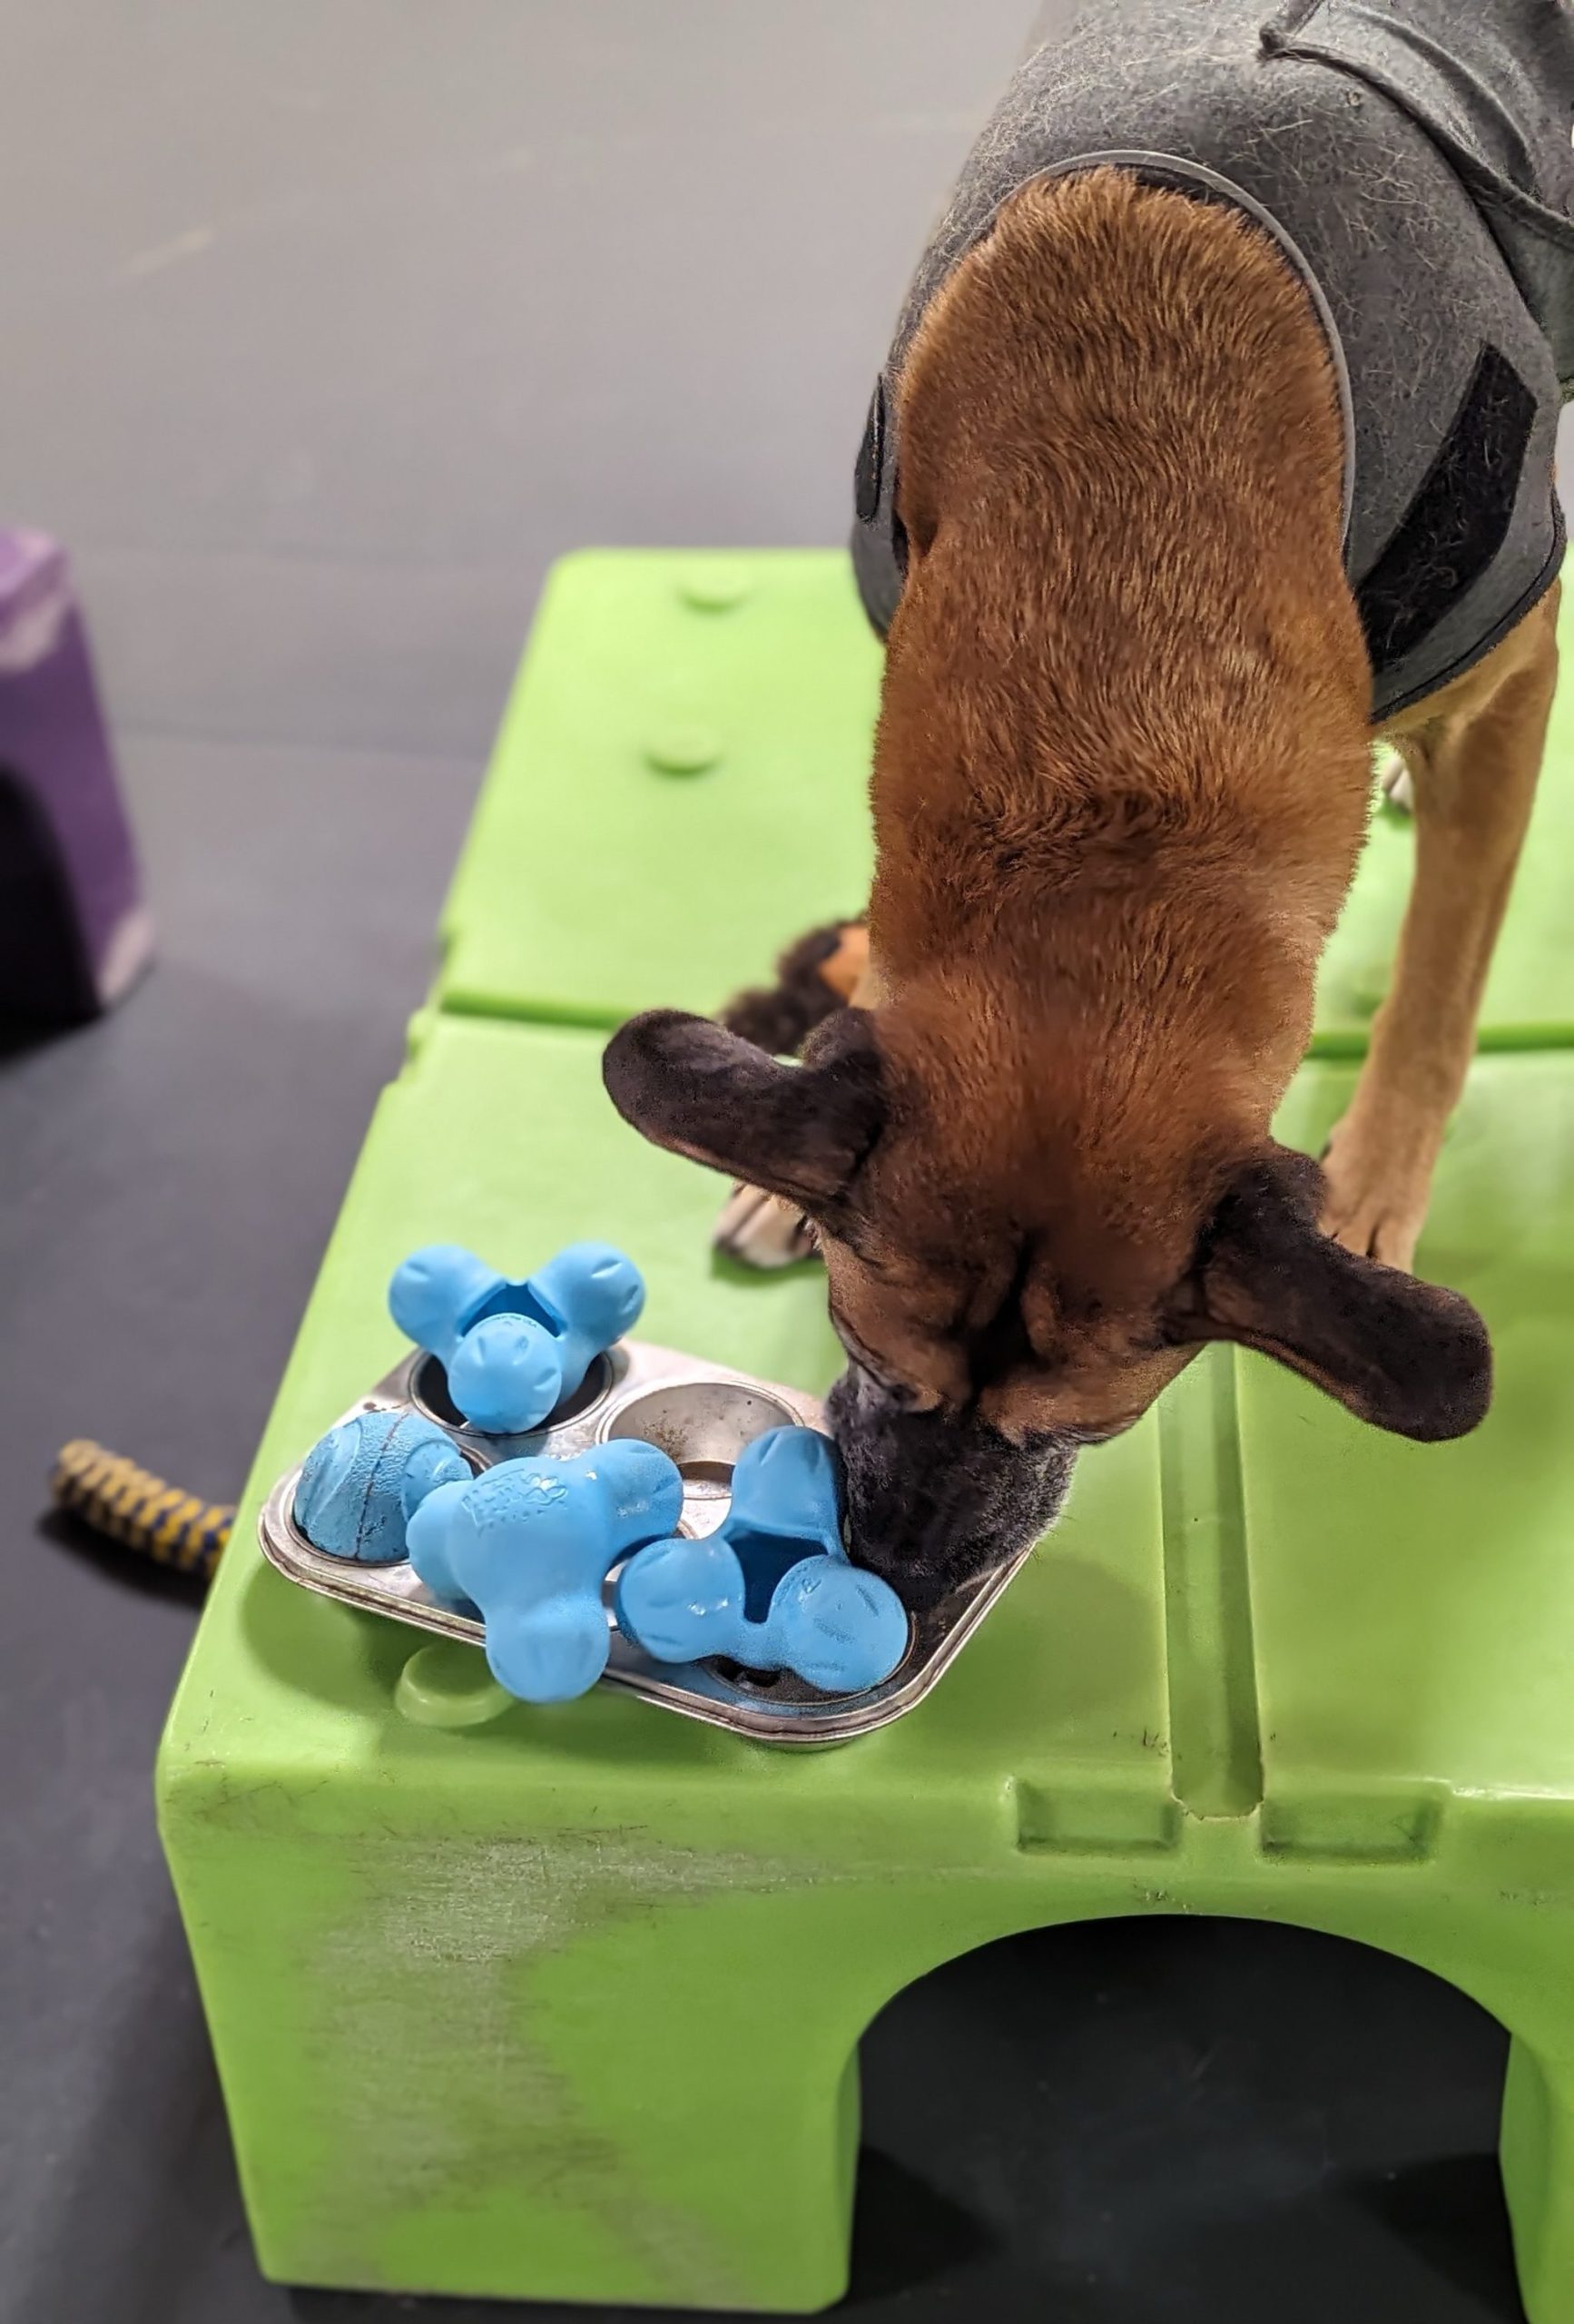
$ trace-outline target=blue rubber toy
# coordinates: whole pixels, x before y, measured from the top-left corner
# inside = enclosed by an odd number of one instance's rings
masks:
[[[294,1499],[294,1521],[314,1547],[331,1556],[368,1563],[390,1563],[406,1556],[406,1525],[418,1506],[438,1486],[469,1479],[470,1470],[445,1431],[415,1412],[379,1410],[359,1413],[335,1427],[316,1443],[302,1467]]]
[[[416,1252],[397,1269],[388,1295],[394,1321],[408,1337],[443,1362],[453,1403],[469,1424],[485,1433],[520,1433],[537,1427],[580,1386],[593,1361],[634,1325],[644,1304],[644,1282],[631,1260],[607,1244],[583,1242],[567,1246],[525,1281],[509,1280],[462,1246],[433,1244]]]
[[[853,1693],[880,1683],[899,1665],[908,1647],[908,1613],[889,1583],[849,1563],[841,1543],[836,1457],[829,1439],[811,1429],[786,1427],[768,1433],[745,1448],[733,1470],[730,1512],[712,1534],[696,1540],[674,1538],[656,1542],[630,1560],[618,1580],[616,1614],[620,1630],[656,1660],[678,1663],[722,1655],[759,1670],[788,1669],[826,1693]]]
[[[611,1632],[601,1589],[610,1568],[638,1546],[673,1532],[682,1511],[684,1484],[669,1456],[642,1441],[618,1440],[567,1460],[531,1458],[505,1462],[464,1482],[447,1482],[423,1502],[407,1528],[408,1553],[416,1571],[435,1595],[450,1602],[473,1606],[485,1621],[487,1659],[498,1683],[520,1699],[539,1704],[572,1699],[593,1687],[607,1665]]]

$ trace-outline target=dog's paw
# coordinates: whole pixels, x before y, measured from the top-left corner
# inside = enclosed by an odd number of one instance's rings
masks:
[[[781,1198],[742,1185],[735,1187],[718,1220],[713,1239],[715,1250],[744,1265],[761,1270],[780,1270],[814,1256],[815,1246],[812,1227],[801,1210]]]
[[[1377,782],[1385,803],[1400,813],[1413,814],[1415,808],[1415,794],[1413,782],[1408,768],[1398,752],[1391,746],[1383,746],[1379,753],[1377,763]]]
[[[1430,1204],[1431,1167],[1396,1164],[1391,1155],[1371,1148],[1357,1132],[1348,1131],[1337,1128],[1323,1159],[1325,1187],[1321,1222],[1323,1232],[1352,1253],[1410,1272]]]

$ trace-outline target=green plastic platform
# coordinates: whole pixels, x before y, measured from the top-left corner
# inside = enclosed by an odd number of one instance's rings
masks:
[[[762,2309],[821,2307],[843,2289],[857,2138],[857,2040],[886,2001],[940,1961],[1015,1930],[1078,1918],[1191,1911],[1289,1921],[1392,1950],[1462,1986],[1512,2033],[1503,2160],[1532,2324],[1574,2323],[1574,1053],[1483,1058],[1449,1142],[1422,1265],[1475,1296],[1495,1330],[1501,1387],[1487,1426],[1458,1446],[1419,1449],[1379,1436],[1264,1361],[1213,1350],[1130,1437],[1084,1459],[1067,1512],[933,1695],[901,1722],[841,1748],[798,1754],[753,1745],[608,1690],[556,1709],[508,1704],[477,1653],[307,1595],[263,1563],[252,1542],[262,1492],[397,1353],[382,1289],[406,1250],[438,1235],[473,1243],[509,1266],[586,1232],[625,1244],[649,1275],[648,1335],[814,1391],[838,1361],[814,1274],[751,1279],[706,1256],[716,1181],[628,1132],[602,1098],[595,1033],[439,1008],[417,1019],[408,1063],[375,1117],[171,1718],[158,1777],[162,1824],[202,1981],[262,2267],[284,2281],[394,2290]],[[1306,1068],[1286,1109],[1285,1135],[1314,1145],[1348,1091],[1349,1067]],[[539,771],[515,756],[493,780],[487,808],[498,848]],[[576,651],[562,594],[605,567],[649,577],[658,559],[581,560],[559,586],[555,655]],[[644,832],[612,820],[608,851],[648,845]],[[477,878],[472,850],[449,926]]]
[[[865,792],[880,676],[880,650],[861,612],[846,556],[821,551],[772,551],[742,556],[599,550],[566,558],[550,577],[442,922],[445,950],[438,995],[450,1009],[612,1027],[641,1008],[660,1003],[710,1013],[742,982],[759,980],[782,948],[812,926],[863,910],[872,859]]]
[[[746,554],[586,551],[555,568],[499,737],[489,779],[442,920],[446,950],[438,995],[453,1010],[611,1027],[647,1005],[713,1011],[740,983],[759,980],[782,948],[810,927],[862,908],[872,859],[864,794],[880,660],[841,552],[766,551]],[[1574,1043],[1574,944],[1568,940],[1568,866],[1574,858],[1574,685],[1556,709],[1546,771],[1514,901],[1485,997],[1480,1040],[1486,1050]],[[1381,812],[1323,975],[1313,1053],[1357,1056],[1384,991],[1409,885],[1412,844],[1407,818]],[[1574,597],[1564,623],[1574,642]]]

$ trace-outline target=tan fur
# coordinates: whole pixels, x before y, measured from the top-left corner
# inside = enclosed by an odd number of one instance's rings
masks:
[[[867,926],[861,922],[851,922],[843,929],[836,950],[820,965],[819,974],[844,1002],[851,1003],[868,976],[870,951]]]
[[[873,1007],[894,1112],[864,1176],[859,1249],[824,1236],[833,1310],[849,1344],[928,1408],[966,1400],[968,1338],[1009,1298],[1012,1254],[1031,1246],[1015,1360],[996,1364],[979,1408],[1009,1436],[1066,1426],[1096,1436],[1129,1423],[1185,1360],[1152,1331],[1229,1171],[1261,1144],[1310,1032],[1315,966],[1348,890],[1370,812],[1370,668],[1341,553],[1342,428],[1324,343],[1303,292],[1271,244],[1235,214],[1104,172],[1025,188],[931,306],[900,383],[900,501],[910,564],[890,644],[871,788],[878,852],[861,1004]],[[1408,1265],[1442,1131],[1468,1062],[1481,990],[1532,794],[1555,661],[1550,600],[1469,677],[1393,726],[1418,793],[1418,881],[1393,990],[1330,1160],[1327,1226],[1351,1247]]]
[[[1237,215],[1103,172],[1025,188],[932,304],[899,385],[900,501],[910,561],[890,644],[871,788],[878,849],[867,967],[853,999],[872,1012],[891,1114],[860,1177],[858,1235],[822,1234],[833,1313],[850,1348],[919,1411],[969,1405],[1014,1440],[1056,1429],[1094,1438],[1129,1423],[1186,1359],[1162,1321],[1230,1176],[1259,1150],[1311,1030],[1315,966],[1347,892],[1370,813],[1370,667],[1341,552],[1342,428],[1324,342],[1303,291],[1274,247]],[[1326,1224],[1351,1249],[1408,1265],[1442,1131],[1467,1066],[1481,988],[1533,792],[1555,664],[1550,599],[1468,678],[1393,724],[1417,793],[1418,878],[1392,993],[1330,1159]],[[736,1245],[798,1255],[789,1206],[762,1196]]]
[[[1481,999],[1534,798],[1558,669],[1556,626],[1560,588],[1556,586],[1489,657],[1461,679],[1394,721],[1387,730],[1410,774],[1417,824],[1415,880],[1390,993],[1373,1026],[1371,1051],[1353,1104],[1330,1144],[1324,1225],[1346,1247],[1409,1267],[1426,1213],[1432,1171],[1471,1059]]]
[[[1023,1303],[1032,1345],[989,1415],[1012,1433],[1069,1423],[1099,1430],[1131,1417],[1175,1364],[1132,1356],[1131,1326],[1176,1278],[1230,1165],[1262,1138],[1308,1037],[1314,967],[1353,875],[1369,807],[1368,665],[1340,557],[1342,432],[1323,344],[1305,297],[1269,243],[1229,213],[1101,172],[1025,190],[932,306],[900,383],[901,502],[910,566],[890,639],[871,791],[879,849],[870,937],[884,993],[878,1036],[916,1137],[882,1140],[868,1202],[891,1226],[884,1280],[853,1254],[829,1250],[833,1300],[854,1335],[939,1401],[959,1392],[945,1365],[949,1319],[925,1308],[938,1285],[985,1309],[1003,1293],[978,1256],[1025,1231],[1042,1254]]]

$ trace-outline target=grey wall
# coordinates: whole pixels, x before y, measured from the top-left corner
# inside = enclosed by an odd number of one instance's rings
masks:
[[[0,127],[10,191],[0,213],[7,338],[0,376],[0,508],[59,530],[77,549],[118,719],[139,729],[447,753],[482,751],[544,563],[584,541],[824,541],[844,532],[850,467],[877,358],[930,212],[1019,42],[1027,0],[267,0],[267,5],[11,0]]]

